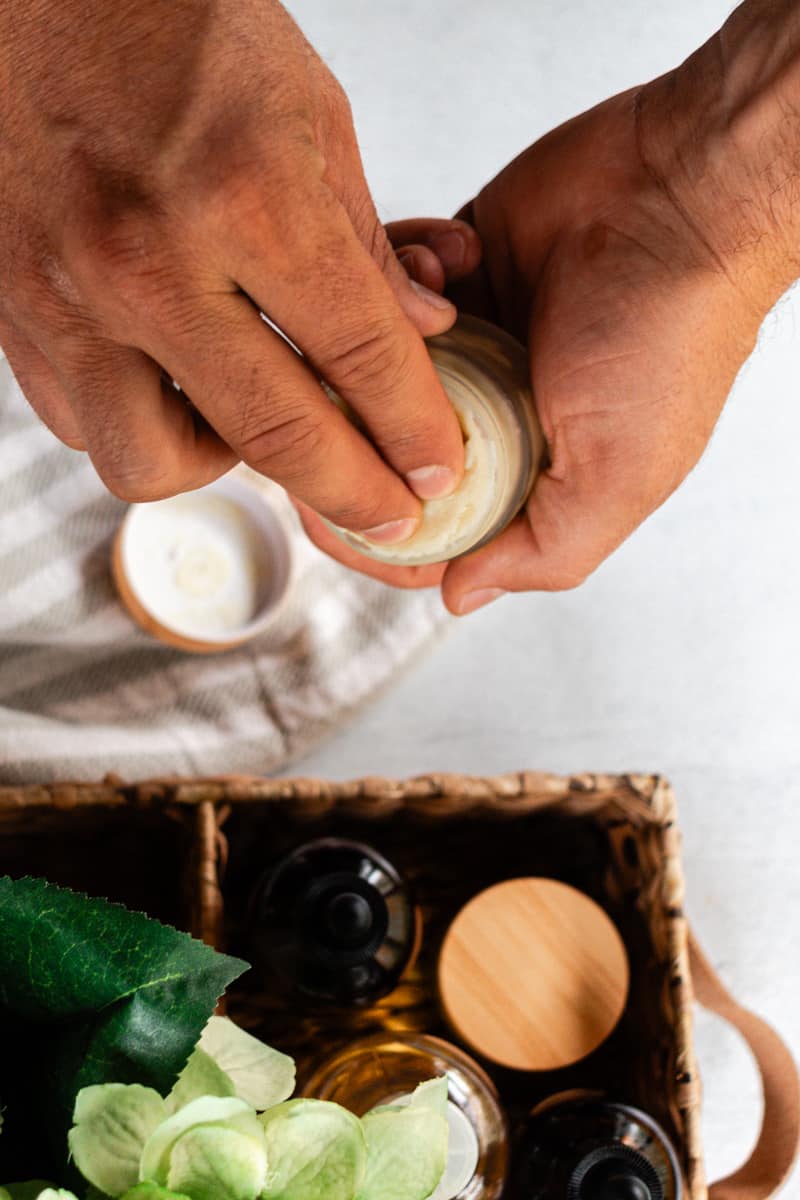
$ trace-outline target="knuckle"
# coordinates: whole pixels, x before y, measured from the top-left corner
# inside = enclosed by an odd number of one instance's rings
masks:
[[[354,186],[345,197],[345,205],[353,227],[361,242],[381,271],[385,273],[395,262],[395,257],[385,229],[377,214],[371,197],[363,181],[357,179]]]
[[[396,516],[396,512],[391,509],[387,510],[385,499],[361,496],[353,496],[348,500],[340,501],[335,505],[325,506],[325,511],[335,523],[345,529],[355,532],[361,532],[374,528]]]
[[[93,300],[106,317],[126,320],[132,315],[158,309],[161,303],[178,291],[182,273],[176,256],[180,239],[170,235],[158,218],[146,213],[127,214],[90,222],[65,246],[65,267],[80,292]]]
[[[170,473],[157,464],[107,464],[93,452],[92,460],[98,473],[110,492],[125,503],[143,503],[166,499],[181,491],[181,485]]]
[[[86,436],[87,447],[94,467],[109,491],[119,499],[128,503],[143,503],[170,498],[185,489],[181,468],[180,456],[166,438],[143,441],[137,437],[135,444],[125,423],[118,423],[112,411],[100,404],[93,404],[88,428],[82,431]]]
[[[266,474],[277,473],[290,479],[308,472],[326,453],[327,438],[322,423],[305,412],[282,414],[272,413],[247,420],[237,441],[237,447],[244,461],[252,468]]]
[[[574,590],[583,584],[592,572],[590,568],[585,569],[569,563],[559,563],[544,572],[541,584],[542,590],[556,592]]]
[[[363,202],[368,211],[365,218],[365,224],[364,243],[373,260],[384,274],[395,262],[395,256],[384,228],[374,211],[371,202],[367,196]]]
[[[410,355],[407,347],[397,335],[394,323],[380,319],[356,331],[343,331],[328,346],[322,357],[325,373],[334,386],[345,392],[363,391],[378,399],[388,398],[407,373],[410,365]]]
[[[324,85],[322,90],[324,103],[328,111],[336,121],[340,127],[351,127],[353,123],[352,107],[346,91],[333,73],[326,69],[324,77]]]

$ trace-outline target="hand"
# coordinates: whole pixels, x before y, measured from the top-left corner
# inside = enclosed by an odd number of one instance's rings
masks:
[[[460,215],[472,222],[483,243],[483,262],[470,277],[448,291],[461,308],[504,326],[528,345],[533,390],[549,449],[549,460],[523,513],[492,543],[441,568],[396,571],[343,548],[310,517],[307,524],[315,539],[336,557],[389,582],[415,587],[441,581],[444,600],[454,613],[467,613],[507,591],[564,589],[579,585],[680,483],[700,458],[740,367],[753,347],[762,318],[799,271],[787,214],[776,214],[778,199],[764,188],[781,177],[778,156],[764,136],[769,126],[759,80],[746,87],[741,10],[727,28],[730,41],[721,49],[715,41],[671,76],[612,99],[547,135],[507,167]],[[750,127],[736,126],[736,145],[720,131],[733,123],[718,96],[739,113],[744,105],[731,80],[750,96]],[[737,55],[738,73],[710,66],[727,53]],[[416,278],[436,286],[426,267]],[[776,29],[765,29],[766,41],[774,48]],[[702,93],[706,82],[718,89],[713,98]],[[759,156],[770,166],[772,177],[760,169]],[[766,54],[761,62],[777,70]]]
[[[0,341],[28,400],[61,441],[88,452],[107,486],[126,501],[155,499],[203,485],[242,459],[338,523],[386,542],[409,536],[418,521],[421,497],[446,494],[457,484],[464,464],[460,431],[419,336],[444,331],[456,317],[451,304],[411,282],[392,252],[367,190],[346,97],[281,5],[272,0],[143,0],[138,4],[68,0],[0,1]],[[358,433],[322,392],[320,375],[361,415],[373,442]],[[305,361],[258,314],[262,312],[301,351]]]

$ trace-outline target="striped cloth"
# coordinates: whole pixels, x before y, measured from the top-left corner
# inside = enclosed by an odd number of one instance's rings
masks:
[[[314,550],[294,521],[299,566],[294,597],[277,632],[237,650],[214,656],[192,656],[159,644],[138,629],[118,603],[110,575],[110,544],[126,506],[105,491],[86,456],[62,446],[32,413],[0,351],[0,783],[99,778],[110,770],[130,779],[165,773],[272,773],[308,749],[386,683],[407,659],[423,648],[447,620],[437,592],[403,593],[349,572]],[[281,490],[263,480],[276,502],[289,506]]]

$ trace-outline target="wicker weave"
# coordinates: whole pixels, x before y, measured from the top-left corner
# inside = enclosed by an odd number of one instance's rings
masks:
[[[532,1094],[576,1086],[604,1086],[621,1090],[666,1123],[680,1151],[691,1200],[706,1200],[700,1133],[700,1092],[692,1042],[691,989],[675,801],[669,786],[659,777],[582,775],[569,778],[524,773],[491,778],[433,775],[402,781],[373,778],[344,783],[235,777],[193,780],[157,779],[130,785],[111,777],[100,783],[0,788],[0,872],[27,870],[19,841],[50,840],[56,849],[71,846],[69,882],[74,886],[81,845],[109,830],[147,828],[154,858],[120,865],[118,898],[129,900],[123,889],[126,869],[134,887],[142,874],[155,886],[152,864],[160,852],[181,862],[187,898],[183,919],[207,942],[246,953],[244,896],[256,866],[318,831],[354,832],[380,841],[411,880],[420,899],[427,931],[418,965],[389,998],[343,1022],[288,1012],[273,988],[246,980],[228,996],[232,1015],[296,1055],[301,1070],[336,1042],[375,1028],[423,1028],[446,1033],[436,1006],[433,970],[438,939],[465,897],[507,873],[542,873],[552,860],[556,874],[572,879],[607,906],[625,936],[632,965],[632,994],[620,1027],[606,1046],[569,1072],[540,1078],[493,1071],[512,1120],[530,1106]],[[96,850],[90,849],[84,886],[91,891]],[[34,866],[42,873],[57,860],[55,852]],[[176,898],[165,895],[156,906],[163,913]],[[223,879],[229,841],[231,858],[227,879]]]

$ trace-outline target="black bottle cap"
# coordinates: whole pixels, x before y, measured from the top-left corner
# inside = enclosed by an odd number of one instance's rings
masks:
[[[312,957],[326,959],[333,954],[340,961],[355,965],[370,958],[385,936],[388,925],[388,912],[385,899],[372,884],[360,876],[344,872],[334,872],[311,881],[300,900],[302,928],[306,939],[306,952]]]
[[[373,915],[369,900],[353,891],[344,891],[334,894],[328,901],[323,911],[324,929],[333,942],[346,946],[361,944],[371,936],[373,927]]]
[[[652,1194],[646,1183],[639,1177],[624,1169],[607,1175],[604,1179],[596,1184],[592,1184],[583,1192],[588,1200],[652,1200]]]
[[[248,917],[248,929],[253,959],[271,981],[276,975],[299,997],[312,1002],[366,1004],[390,992],[415,952],[418,918],[406,884],[393,866],[375,849],[360,842],[330,837],[304,843],[265,871],[253,891]]]
[[[618,1143],[610,1143],[595,1148],[578,1163],[571,1176],[567,1193],[567,1200],[664,1200],[664,1191],[657,1172],[650,1161],[631,1147]]]

